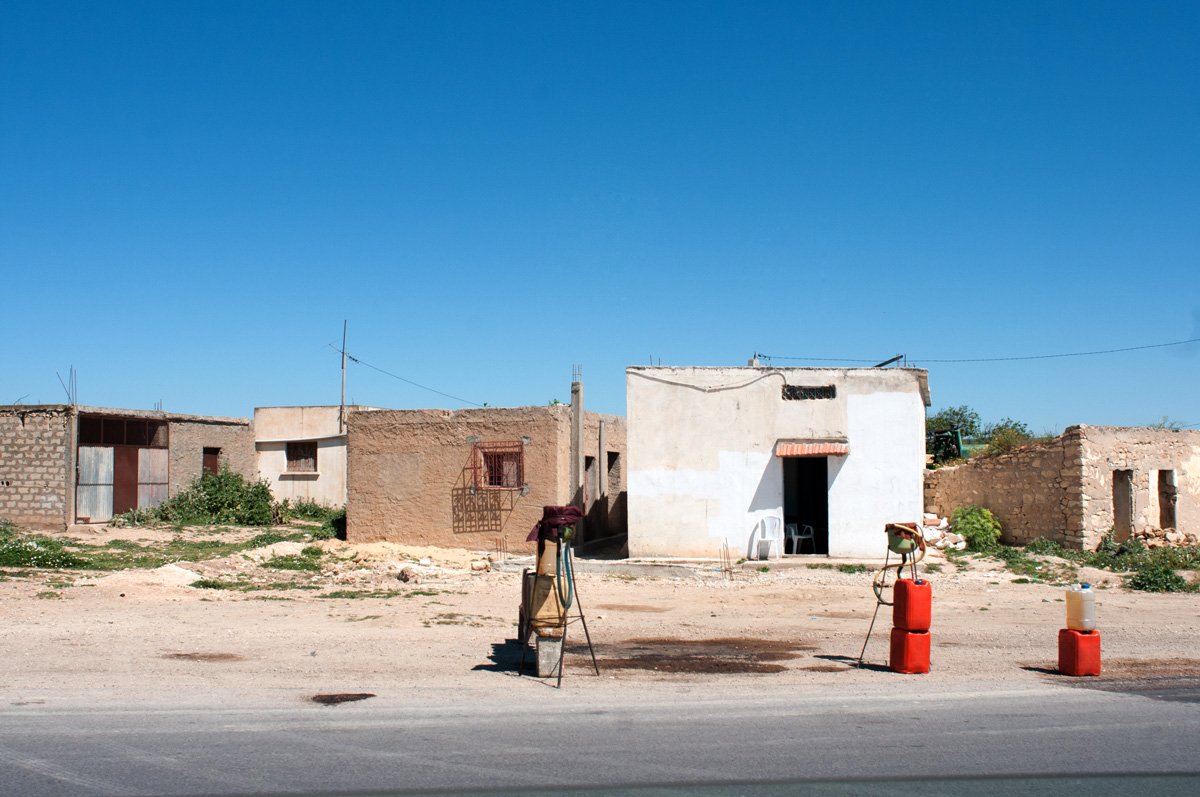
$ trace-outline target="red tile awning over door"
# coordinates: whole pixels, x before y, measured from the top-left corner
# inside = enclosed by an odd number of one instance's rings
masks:
[[[778,441],[775,448],[775,455],[781,457],[846,456],[849,452],[848,443],[841,441]]]

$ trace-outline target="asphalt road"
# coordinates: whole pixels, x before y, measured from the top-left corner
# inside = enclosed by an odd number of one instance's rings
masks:
[[[155,698],[63,693],[44,702],[10,701],[0,711],[0,795],[95,795],[416,792],[422,790],[517,794],[541,788],[550,793],[662,795],[905,794],[1050,794],[1081,789],[1090,794],[1200,794],[1200,733],[1200,691],[1195,683],[1168,684],[1143,693],[1054,686],[1008,692],[984,689],[925,695],[916,677],[896,689],[866,693],[788,694],[770,690],[770,679],[729,681],[743,690],[762,684],[763,693],[736,694],[721,685],[591,690],[553,690],[529,679],[474,693],[422,692],[322,707],[292,693],[186,694]],[[1093,778],[1114,773],[1190,773],[1180,776]]]

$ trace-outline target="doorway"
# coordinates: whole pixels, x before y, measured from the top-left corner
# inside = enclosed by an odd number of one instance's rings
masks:
[[[1133,514],[1133,470],[1113,470],[1113,489],[1114,540],[1118,542],[1124,542],[1132,536]]]
[[[1176,522],[1177,488],[1174,470],[1158,470],[1159,525],[1160,529],[1173,529],[1177,527]]]
[[[785,542],[785,552],[824,555],[829,554],[828,480],[828,457],[783,457],[783,512],[785,529],[793,524],[802,535],[806,531],[805,526],[812,527],[812,542],[802,538],[794,543]],[[795,549],[786,546],[793,544]]]

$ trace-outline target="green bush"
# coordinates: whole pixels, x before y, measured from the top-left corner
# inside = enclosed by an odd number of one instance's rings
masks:
[[[208,525],[229,524],[263,526],[283,521],[280,507],[274,504],[269,485],[263,480],[251,481],[223,466],[218,473],[205,473],[184,490],[153,509],[136,510],[121,516],[117,523],[127,525],[144,525],[157,522],[178,525]]]
[[[300,500],[293,503],[286,499],[280,503],[280,510],[285,519],[300,519],[326,522],[340,511],[339,510],[314,501]]]
[[[1154,592],[1181,592],[1194,591],[1194,587],[1187,582],[1180,574],[1165,564],[1157,562],[1149,562],[1131,576],[1126,583],[1130,589]]]
[[[964,537],[970,550],[985,551],[994,549],[998,545],[1002,529],[1001,524],[989,510],[982,507],[972,505],[956,509],[950,521],[953,532]]]
[[[313,539],[319,540],[336,538],[346,540],[346,512],[343,507],[342,509],[334,510],[325,518],[323,524],[318,528],[312,532]]]

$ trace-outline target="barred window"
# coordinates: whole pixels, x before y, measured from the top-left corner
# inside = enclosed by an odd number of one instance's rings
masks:
[[[524,483],[523,457],[524,447],[520,442],[498,442],[484,443],[475,443],[473,460],[474,484],[477,489],[520,489]]]
[[[836,389],[835,385],[817,386],[810,386],[788,385],[784,384],[782,388],[782,399],[787,400],[808,400],[831,399],[836,398]]]

